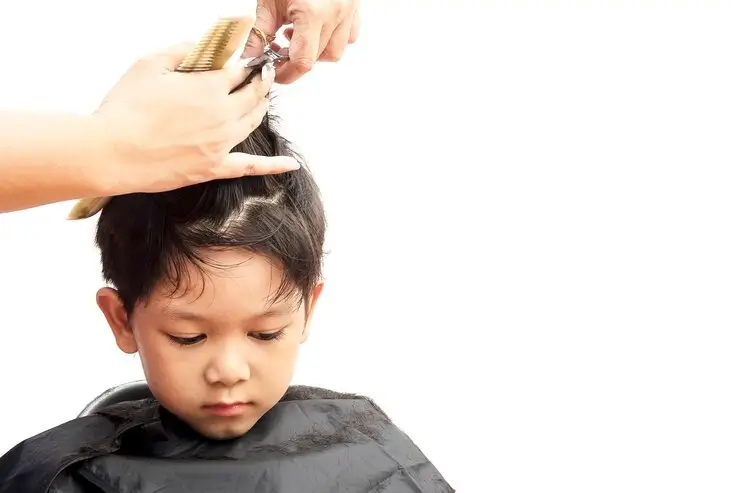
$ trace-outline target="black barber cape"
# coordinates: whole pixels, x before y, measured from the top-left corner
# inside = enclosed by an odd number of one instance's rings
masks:
[[[350,493],[450,493],[455,491],[410,439],[368,398],[297,385],[244,436],[229,441],[210,441],[203,438],[151,399],[115,404],[93,415],[73,420],[20,443],[0,459],[0,493]]]

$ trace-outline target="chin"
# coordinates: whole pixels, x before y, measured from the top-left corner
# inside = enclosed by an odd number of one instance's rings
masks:
[[[240,437],[247,433],[251,428],[252,426],[248,425],[245,423],[236,423],[230,424],[226,423],[222,423],[217,425],[200,427],[196,428],[199,434],[209,439],[216,440],[228,440]]]

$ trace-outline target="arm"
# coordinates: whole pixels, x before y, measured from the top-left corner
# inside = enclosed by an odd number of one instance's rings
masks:
[[[104,133],[94,117],[69,114],[38,114],[14,112],[0,112],[0,212],[8,212],[61,201],[90,196],[107,195],[111,190],[100,170],[106,168],[100,163],[113,158],[112,146],[107,143]]]
[[[267,77],[254,77],[248,85],[241,84],[252,71],[243,64],[234,64],[223,69],[191,74],[175,73],[176,68],[192,49],[192,45],[179,45],[141,59],[132,66],[109,92],[100,107],[92,115],[54,114],[37,114],[18,112],[0,112],[0,213],[66,200],[141,192],[161,192],[211,180],[290,171],[300,167],[295,160],[286,156],[257,156],[230,151],[239,142],[245,139],[262,120],[268,109],[267,95],[274,78],[274,72],[269,72]]]

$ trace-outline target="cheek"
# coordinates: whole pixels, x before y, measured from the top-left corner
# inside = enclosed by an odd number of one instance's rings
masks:
[[[147,379],[154,386],[166,381],[168,386],[178,387],[178,380],[190,380],[199,367],[197,352],[185,351],[162,335],[153,331],[135,331],[136,340],[141,361]]]
[[[253,377],[258,376],[260,380],[278,384],[289,382],[292,378],[295,368],[299,352],[301,337],[301,330],[298,330],[294,333],[285,335],[283,339],[263,350],[255,351],[251,363],[251,368]]]

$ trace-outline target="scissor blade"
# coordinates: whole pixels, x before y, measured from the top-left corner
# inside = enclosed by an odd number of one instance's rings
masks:
[[[283,55],[271,49],[268,49],[261,55],[255,58],[248,62],[246,66],[249,68],[260,68],[268,63],[273,63],[289,58],[285,55]]]

